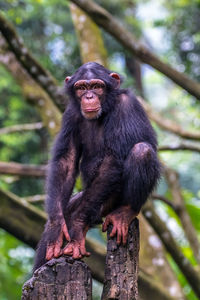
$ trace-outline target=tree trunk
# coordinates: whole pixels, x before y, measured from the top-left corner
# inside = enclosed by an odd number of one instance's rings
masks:
[[[108,239],[107,248],[106,264],[104,286],[101,300],[115,299],[122,300],[138,300],[138,273],[139,251],[139,223],[138,219],[134,219],[132,223],[129,228],[128,240],[127,245],[123,246],[122,245],[118,246],[116,243],[116,237],[112,238],[108,237],[111,231],[111,226],[109,226],[108,235],[107,234]]]
[[[53,259],[40,268],[34,272],[33,277],[24,284],[23,289],[22,300],[42,300],[46,299],[51,300],[75,300],[79,299],[84,300],[92,300],[92,280],[91,273],[87,265],[82,261],[78,260],[74,260],[70,257],[61,257],[58,259]]]

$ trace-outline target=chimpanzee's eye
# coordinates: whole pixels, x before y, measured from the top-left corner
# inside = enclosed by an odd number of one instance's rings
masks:
[[[101,85],[97,83],[95,85],[94,83],[93,89],[97,89],[101,88]]]
[[[86,90],[87,89],[86,86],[79,86],[78,89],[81,90]]]

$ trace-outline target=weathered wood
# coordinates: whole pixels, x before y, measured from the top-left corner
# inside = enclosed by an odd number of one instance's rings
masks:
[[[129,228],[128,240],[127,245],[123,246],[122,245],[118,246],[116,242],[116,238],[110,238],[109,234],[110,234],[112,226],[109,226],[108,233],[107,237],[108,237],[107,249],[106,264],[104,286],[101,300],[115,299],[120,300],[138,300],[138,275],[139,253],[139,223],[138,219],[134,219],[132,223]]]
[[[74,260],[70,257],[61,257],[58,259],[53,259],[40,268],[34,272],[33,277],[24,284],[23,289],[22,300],[63,300],[92,300],[92,280],[91,273],[87,265],[82,261],[78,260]]]

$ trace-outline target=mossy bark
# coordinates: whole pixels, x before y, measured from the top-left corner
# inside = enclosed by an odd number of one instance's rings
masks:
[[[83,63],[89,62],[90,61],[94,61],[103,65],[107,68],[107,52],[105,48],[100,29],[99,28],[92,20],[88,15],[77,6],[73,4],[70,4],[70,8],[74,25],[76,30],[77,35],[79,42],[81,56]]]

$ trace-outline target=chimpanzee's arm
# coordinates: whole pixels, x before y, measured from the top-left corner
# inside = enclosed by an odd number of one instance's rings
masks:
[[[56,143],[56,152],[61,154],[60,156],[56,155],[56,157],[53,157],[50,163],[50,167],[47,182],[47,203],[46,201],[48,215],[50,221],[55,221],[56,218],[64,215],[64,210],[68,202],[72,192],[78,170],[79,152],[78,145],[76,144],[72,135],[68,136],[66,143],[64,138],[61,133]],[[65,153],[60,153],[64,150],[60,148],[65,147]]]
[[[60,254],[64,236],[68,241],[70,239],[64,217],[64,209],[66,208],[73,189],[78,169],[79,158],[81,154],[80,145],[80,140],[78,136],[78,130],[76,117],[73,114],[73,110],[69,109],[64,113],[63,118],[62,128],[57,138],[53,149],[53,153],[48,173],[47,184],[47,195],[46,208],[48,215],[48,220],[41,240],[38,247],[35,264],[35,269],[41,265],[47,260],[60,255]]]
[[[50,164],[47,180],[47,196],[46,207],[47,211],[50,221],[55,221],[55,218],[59,217],[64,214],[63,209],[66,207],[72,192],[78,170],[79,159],[81,154],[79,134],[78,125],[77,119],[72,109],[69,107],[63,116],[62,128],[57,138],[53,148],[52,158]]]

